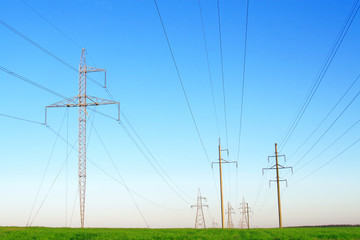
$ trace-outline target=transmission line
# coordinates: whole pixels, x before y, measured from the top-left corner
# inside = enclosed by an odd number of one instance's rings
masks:
[[[308,94],[298,112],[295,118],[290,127],[283,138],[281,146],[282,146],[281,151],[282,151],[290,138],[311,101],[313,97],[325,75],[337,52],[351,25],[359,9],[360,5],[358,6],[359,0],[356,0],[344,24],[341,29],[339,34],[334,43],[327,57],[324,62],[324,63],[320,69],[319,73],[315,79],[313,84]]]
[[[344,136],[360,122],[360,119],[359,119],[337,138],[330,144],[321,152],[305,164],[296,170],[295,173],[299,171],[319,157],[325,152],[329,149]]]
[[[304,159],[307,155],[317,144],[325,135],[332,127],[338,120],[343,114],[350,106],[360,94],[360,91],[359,91],[348,104],[343,110],[331,124],[325,131],[317,140],[309,149],[295,164],[294,167]]]
[[[14,116],[1,113],[0,112],[0,116],[9,118],[18,120],[32,123],[42,125],[44,125],[44,123],[39,122],[31,120],[18,117]]]
[[[36,203],[42,186],[51,160],[58,140],[59,134],[62,128],[64,121],[65,117],[65,113],[64,116],[62,120],[58,132],[57,130],[56,138],[53,145],[52,150],[51,150],[49,158],[48,158],[46,166],[40,182],[38,189],[36,193],[35,199],[32,206],[29,216],[28,220],[27,221],[26,226],[28,226],[34,209]]]
[[[24,0],[21,0],[23,3],[35,13],[46,22],[58,32],[64,37],[71,42],[76,46],[81,49],[83,48],[76,42],[66,34],[57,27],[41,14],[36,10],[28,3]]]
[[[224,71],[223,62],[223,58],[222,39],[221,26],[220,11],[220,7],[219,0],[217,0],[217,4],[218,20],[219,39],[220,47],[220,51],[221,69],[222,79],[223,97],[224,109],[225,127],[226,137],[227,145],[227,149],[228,147],[228,133],[227,118],[226,103],[225,86]]]
[[[33,45],[34,46],[48,55],[56,60],[74,71],[78,73],[78,69],[77,69],[62,59],[58,57],[53,53],[43,47],[31,39],[15,29],[8,24],[2,20],[0,18],[0,24],[2,25],[17,35]],[[99,83],[95,80],[90,77],[86,78],[90,80],[101,87],[103,87],[103,85]]]
[[[0,65],[0,70],[13,76],[30,84],[43,90],[59,97],[62,98],[66,99],[66,97],[61,94],[58,93],[50,89],[39,84],[24,77],[3,67],[1,66]]]
[[[206,56],[207,66],[208,70],[209,80],[211,88],[212,99],[213,103],[214,111],[216,122],[218,133],[219,139],[220,137],[220,130],[219,126],[218,117],[215,100],[213,85],[211,70],[210,65],[209,57],[208,52],[208,48],[206,38],[204,23],[203,18],[201,3],[201,0],[199,0],[198,3],[199,3],[199,7],[201,20],[202,31],[203,35],[204,45]]]
[[[337,102],[327,114],[318,125],[312,132],[304,141],[291,155],[289,158],[290,158],[297,153],[297,151],[303,147],[305,143],[309,140],[320,127],[327,119],[335,109],[338,105],[343,99],[354,85],[358,80],[360,77],[360,73],[357,77],[343,94]]]
[[[358,139],[335,156],[326,162],[318,168],[312,172],[300,179],[296,182],[290,185],[291,186],[292,186],[300,182],[309,177],[327,165],[336,159],[349,149],[359,142],[360,142],[360,138]]]
[[[201,136],[191,107],[185,88],[179,71],[174,55],[172,49],[166,30],[161,16],[160,11],[158,7],[157,2],[158,1],[154,0],[154,5],[155,3],[156,8],[162,27],[167,43],[173,62],[175,68],[177,73],[178,79],[180,83],[186,102],[190,113],[199,139],[206,157],[209,164],[210,166],[211,164],[211,163],[208,155],[206,150]]]
[[[107,148],[99,134],[97,130],[94,125],[94,128],[95,132],[99,139],[108,156],[112,163],[115,169],[118,174],[118,175],[126,189],[132,199],[132,200],[145,224],[147,227],[148,229],[149,227],[149,225],[144,216],[144,215],[140,209],[134,197],[129,189],[122,176],[114,161]]]

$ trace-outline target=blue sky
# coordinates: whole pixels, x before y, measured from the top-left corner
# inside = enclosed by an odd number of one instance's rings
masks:
[[[193,227],[196,212],[189,204],[195,204],[198,187],[208,199],[209,211],[205,211],[207,224],[211,227],[211,217],[220,224],[217,165],[212,169],[203,151],[188,109],[153,1],[25,1],[1,0],[0,19],[77,69],[82,48],[86,48],[88,65],[107,69],[108,88],[121,104],[121,108],[160,165],[185,194],[178,190],[180,197],[164,182],[116,121],[97,114],[89,116],[88,133],[89,145],[88,149],[86,217],[85,226],[90,227],[146,227],[126,189],[112,178],[120,179],[96,133],[96,129],[129,188],[157,205],[134,194],[134,198],[150,227]],[[269,190],[268,181],[276,175],[272,171],[262,177],[261,169],[268,166],[267,155],[273,155],[275,142],[280,143],[305,98],[352,7],[353,1],[250,1],[244,98],[242,143],[237,174],[234,166],[224,166],[224,190],[225,202],[230,201],[237,212],[233,217],[237,225],[240,215],[237,209],[243,196],[253,210],[251,225],[259,227],[277,227],[276,189],[274,184]],[[283,222],[285,226],[332,224],[359,224],[360,216],[358,185],[359,181],[359,144],[355,145],[323,168],[306,179],[302,179],[357,140],[359,129],[357,125],[327,151],[301,170],[296,170],[316,156],[359,119],[358,109],[359,99],[355,101],[324,137],[295,168],[295,173],[286,175],[290,187],[282,186]],[[1,117],[0,158],[0,186],[3,190],[0,199],[0,225],[26,225],[43,173],[50,157],[50,161],[35,207],[36,212],[71,149],[45,126]],[[216,124],[197,0],[173,1],[158,0],[158,4],[191,107],[210,161],[217,161],[218,132]],[[217,5],[215,0],[202,0],[202,6],[217,113],[223,146],[229,148],[229,161],[236,161],[237,157],[245,26],[246,1],[220,0],[224,71],[229,145],[226,141],[221,73]],[[279,147],[288,157],[287,166],[295,165],[357,93],[360,86],[357,82],[316,133],[297,153],[293,153],[311,133],[359,74],[359,16],[356,16],[322,82],[285,148]],[[0,66],[69,97],[77,95],[78,74],[52,58],[0,24]],[[69,226],[73,211],[72,227],[79,227],[79,207],[76,199],[77,181],[77,150],[74,149],[34,220],[33,225],[50,226]],[[43,122],[44,107],[62,99],[0,71],[2,104],[0,113]],[[77,137],[77,109],[50,109],[48,113],[48,125],[74,145]],[[109,98],[104,89],[88,81],[88,95]],[[113,106],[103,106],[100,111],[116,117],[118,112]],[[103,81],[103,74],[91,74],[97,82]],[[108,175],[97,168],[92,161],[106,171]],[[37,11],[46,21],[33,11],[28,5]],[[123,120],[126,127],[131,131],[131,127]]]

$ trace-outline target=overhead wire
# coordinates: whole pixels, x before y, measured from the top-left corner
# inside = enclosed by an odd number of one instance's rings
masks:
[[[96,134],[102,145],[113,165],[118,175],[130,196],[140,215],[144,222],[147,227],[148,229],[149,227],[149,225],[146,219],[134,197],[124,180],[124,179],[120,173],[120,172],[114,161],[107,148],[99,134],[97,130],[94,125],[94,129]]]
[[[76,42],[61,30],[46,18],[35,9],[27,2],[25,0],[21,0],[23,3],[35,13],[46,22],[58,32],[65,38],[71,42],[76,46],[81,49],[82,47]]]
[[[63,95],[56,92],[33,81],[29,80],[29,79],[22,76],[1,66],[0,65],[0,70],[13,76],[34,86],[39,88],[47,92],[57,96],[61,98],[62,98],[66,99],[67,98]]]
[[[360,94],[360,91],[358,91],[358,92],[347,105],[342,111],[331,124],[323,133],[316,141],[308,150],[295,164],[294,167],[298,165],[307,155],[318,143],[326,134],[340,118],[356,99]]]
[[[48,55],[64,65],[76,72],[78,72],[78,69],[74,67],[70,64],[68,63],[64,60],[57,56],[53,53],[50,51],[46,49],[34,41],[17,30],[2,20],[0,18],[0,24],[7,28],[7,29],[11,31],[28,42],[30,43],[37,48]],[[90,77],[87,78],[96,84],[101,87],[103,87],[103,85],[98,82]]]
[[[227,149],[229,145],[228,136],[228,132],[227,117],[226,104],[225,85],[224,70],[223,57],[222,38],[221,26],[220,7],[219,0],[217,0],[217,4],[218,22],[219,39],[220,51],[220,55],[221,69],[222,83],[223,97],[224,109],[225,127],[226,137],[227,147]]]
[[[316,159],[320,157],[322,154],[328,150],[343,137],[352,129],[360,122],[360,119],[359,119],[353,124],[344,132],[330,144],[317,155],[305,164],[299,168],[298,167],[294,173],[295,173],[299,171],[305,167]]]
[[[50,155],[47,161],[46,166],[43,173],[39,186],[36,192],[35,198],[26,224],[26,228],[28,226],[36,203],[42,186],[44,182],[45,177],[49,167],[55,148],[56,145],[58,140],[58,137],[63,125],[66,113],[64,116],[62,119],[59,129],[58,129],[56,137],[50,153]]]
[[[360,142],[360,138],[359,138],[347,147],[344,149],[339,153],[335,156],[329,160],[327,161],[322,165],[307,175],[300,179],[298,181],[291,185],[289,186],[292,186],[304,180],[312,175],[324,167],[329,164],[340,156],[344,153],[349,149],[359,142]]]
[[[27,119],[14,116],[6,114],[0,113],[0,116],[8,118],[15,119],[21,121],[32,123],[40,125],[46,125],[43,123]]]
[[[305,144],[314,134],[322,125],[328,118],[331,114],[336,108],[339,104],[352,88],[359,79],[360,77],[360,73],[347,89],[339,99],[336,103],[327,114],[321,121],[317,126],[311,133],[296,150],[292,153],[288,159],[289,159],[297,153]]]
[[[313,83],[312,87],[310,89],[308,94],[303,103],[299,109],[296,115],[295,119],[292,123],[281,141],[281,148],[279,152],[281,152],[285,147],[304,114],[310,103],[319,86],[328,70],[332,62],[352,23],[359,9],[360,5],[358,5],[359,1],[360,0],[356,0],[353,6],[350,11],[348,16],[337,37],[330,51]]]
[[[218,117],[217,110],[216,106],[214,93],[212,76],[211,71],[209,58],[208,49],[205,31],[203,16],[202,11],[201,0],[198,0],[199,6],[200,15],[201,19],[201,23],[203,38],[205,51],[206,57],[207,67],[208,71],[209,79],[211,90],[213,106],[217,129],[219,137],[220,139],[220,131]]]
[[[243,65],[242,79],[241,98],[240,113],[239,132],[239,136],[237,154],[237,161],[236,159],[237,165],[239,161],[241,142],[242,129],[243,109],[244,98],[245,80],[246,67],[247,51],[247,45],[248,25],[249,5],[249,0],[246,0],[246,16],[245,27],[244,46]],[[238,168],[236,168],[236,204],[238,204]]]
[[[154,2],[162,27],[167,43],[172,59],[181,87],[183,93],[192,119],[194,125],[199,139],[203,150],[206,156],[207,162],[208,160],[209,165],[211,165],[211,163],[207,152],[205,147],[196,122],[190,103],[179,71],[175,58],[169,39],[166,30],[165,26],[162,19],[160,11],[158,7],[157,2],[158,1],[154,0]]]

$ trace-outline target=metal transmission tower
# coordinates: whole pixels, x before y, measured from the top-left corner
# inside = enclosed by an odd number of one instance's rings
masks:
[[[275,156],[269,156],[268,157],[268,163],[270,160],[270,158],[274,158],[275,157],[276,161],[275,165],[269,168],[263,168],[262,172],[264,176],[264,170],[276,170],[276,180],[270,180],[269,182],[269,186],[270,188],[271,182],[275,182],[277,183],[277,187],[278,205],[279,225],[279,228],[282,228],[282,221],[281,208],[280,189],[280,181],[285,181],[287,187],[287,180],[285,179],[280,179],[279,174],[279,169],[286,169],[290,168],[293,173],[293,168],[291,167],[285,167],[279,164],[278,163],[278,159],[279,157],[283,157],[284,158],[284,162],[286,162],[286,156],[284,155],[278,155],[277,148],[277,143],[275,143]]]
[[[228,149],[221,149],[220,138],[219,139],[219,144],[218,148],[219,154],[219,161],[217,162],[212,162],[212,166],[213,168],[213,164],[219,164],[219,168],[220,186],[221,204],[221,224],[223,229],[224,227],[224,213],[223,196],[223,190],[222,173],[222,164],[225,163],[236,163],[236,168],[237,166],[237,162],[235,161],[229,161],[222,159],[221,154],[222,151],[227,151],[228,153]]]
[[[245,225],[249,230],[250,226],[250,209],[248,205],[248,203],[246,203],[244,197],[241,204],[240,203],[240,208],[239,208],[241,216],[240,224],[240,228],[245,228]]]
[[[196,207],[197,209],[195,223],[195,228],[202,228],[200,227],[206,228],[204,215],[203,211],[203,207],[208,207],[208,205],[204,204],[203,205],[203,201],[206,201],[206,198],[202,196],[201,197],[200,187],[198,190],[197,203],[196,205],[192,205],[191,208]]]
[[[227,228],[234,228],[234,226],[232,218],[232,214],[235,214],[235,212],[233,208],[231,206],[230,202],[228,202],[228,208],[226,212],[228,217],[227,218]]]
[[[82,50],[79,68],[79,91],[78,95],[53,104],[46,106],[45,111],[45,124],[47,124],[47,108],[64,107],[78,107],[78,174],[79,192],[80,208],[81,228],[85,227],[84,226],[85,201],[86,179],[86,130],[87,116],[88,114],[86,110],[87,106],[93,106],[114,104],[118,104],[118,109],[120,109],[120,103],[109,100],[103,99],[87,95],[87,73],[94,72],[105,72],[105,87],[106,85],[106,70],[104,69],[90,67],[86,65],[86,61],[85,56],[87,50],[83,49]],[[120,120],[120,110],[118,113],[118,120]]]

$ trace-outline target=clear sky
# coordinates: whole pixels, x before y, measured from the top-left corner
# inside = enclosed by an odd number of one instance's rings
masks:
[[[228,144],[226,138],[224,102],[220,52],[217,0],[201,1],[217,114],[215,116],[208,70],[198,0],[157,1],[184,87],[209,160],[207,159],[199,139],[177,75],[155,5],[152,0],[80,1],[0,0],[0,66],[68,97],[77,95],[78,73],[53,58],[5,27],[6,24],[77,69],[82,48],[87,48],[87,65],[107,69],[108,89],[121,104],[123,126],[114,120],[89,111],[87,181],[85,227],[146,227],[138,208],[150,227],[193,227],[196,211],[189,206],[195,204],[198,187],[206,198],[209,209],[204,212],[207,226],[211,226],[212,219],[220,225],[219,185],[218,166],[211,167],[210,162],[218,160],[218,140],[220,136],[223,147],[229,149],[229,157],[223,152],[225,160],[238,161],[238,170],[232,163],[223,167],[225,204],[230,201],[236,213],[232,218],[237,226],[240,218],[239,205],[243,197],[253,211],[251,222],[252,227],[277,227],[276,189],[274,184],[269,188],[268,180],[274,179],[275,171],[269,171],[262,177],[262,168],[271,166],[266,157],[274,154],[274,142],[278,143],[282,154],[287,156],[286,166],[294,166],[293,176],[284,169],[280,175],[288,180],[288,188],[282,183],[283,226],[334,224],[360,224],[359,161],[359,143],[342,152],[359,138],[360,126],[356,125],[327,150],[322,152],[359,119],[359,99],[355,99],[337,121],[330,126],[360,90],[360,83],[356,82],[335,109],[306,143],[296,151],[324,118],[360,73],[360,16],[356,16],[316,92],[286,145],[282,147],[284,137],[304,101],[352,8],[354,1],[334,0],[271,1],[249,0],[247,51],[240,157],[237,158],[242,84],[246,6],[246,1],[220,0],[220,7]],[[77,197],[77,108],[48,110],[48,127],[42,125],[0,116],[0,225],[26,226],[33,206],[30,221],[35,226],[80,226],[79,205]],[[1,113],[43,123],[45,107],[62,99],[0,70]],[[88,81],[88,95],[110,98],[103,88]],[[117,108],[103,105],[99,111],[117,118]],[[132,193],[132,198],[122,184],[116,167]],[[94,73],[91,77],[99,82],[103,82],[103,75]],[[138,148],[124,130],[123,125],[138,144]],[[55,135],[57,131],[70,146]],[[308,176],[331,159],[329,164]],[[329,131],[317,142],[330,125]],[[218,119],[220,134],[217,129],[216,116]],[[45,180],[39,189],[43,174]],[[64,165],[68,152],[70,156]]]

